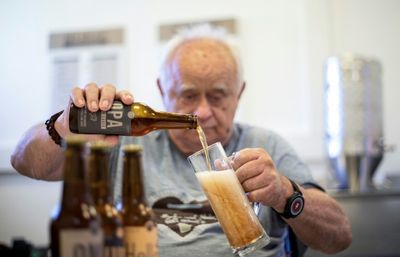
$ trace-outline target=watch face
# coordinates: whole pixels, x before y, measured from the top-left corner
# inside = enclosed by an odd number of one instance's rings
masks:
[[[290,211],[293,216],[296,216],[300,214],[303,208],[304,204],[303,198],[301,196],[294,199],[291,205]]]

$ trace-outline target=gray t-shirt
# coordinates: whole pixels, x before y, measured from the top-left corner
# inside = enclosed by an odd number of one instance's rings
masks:
[[[140,144],[143,148],[144,181],[147,204],[153,208],[156,218],[159,240],[159,256],[190,257],[226,256],[231,257],[232,253],[227,240],[207,201],[205,196],[189,163],[186,156],[181,153],[172,142],[165,131],[155,131],[143,137],[122,137],[119,144],[123,145],[131,143]],[[235,124],[232,138],[225,149],[228,156],[244,148],[252,148],[257,147],[265,149],[270,155],[279,171],[299,184],[308,183],[315,183],[306,165],[302,162],[294,151],[284,139],[271,131],[242,124]],[[271,243],[264,248],[257,251],[249,256],[284,256],[284,242],[288,232],[287,226],[279,216],[268,207],[262,205],[258,216],[267,233],[271,238]],[[114,180],[114,198],[117,204],[121,202],[122,164],[122,146],[113,155],[118,162],[113,162]]]

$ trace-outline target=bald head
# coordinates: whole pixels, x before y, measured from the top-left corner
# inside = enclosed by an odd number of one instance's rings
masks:
[[[215,39],[205,38],[197,38],[185,41],[175,47],[168,57],[166,59],[164,65],[164,76],[165,80],[162,83],[165,91],[172,85],[170,84],[179,83],[183,84],[187,81],[197,81],[206,80],[210,83],[217,83],[220,81],[228,81],[233,84],[237,85],[238,89],[240,84],[239,77],[238,65],[234,56],[230,48],[223,42]],[[184,77],[177,75],[179,74],[184,74]],[[176,79],[180,79],[185,81],[176,81]]]
[[[219,76],[229,76],[234,82],[238,89],[243,83],[242,65],[237,51],[238,49],[224,29],[217,27],[213,27],[207,24],[202,24],[179,31],[167,44],[164,50],[161,62],[159,81],[164,91],[168,91],[169,87],[174,83],[173,78],[183,69],[188,68],[192,68],[193,76],[213,76],[209,79],[215,79]],[[224,74],[215,72],[216,67],[221,73],[224,67]]]

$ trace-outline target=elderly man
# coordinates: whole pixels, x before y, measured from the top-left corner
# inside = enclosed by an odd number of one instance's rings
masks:
[[[196,114],[210,144],[218,141],[222,143],[228,155],[236,153],[232,163],[237,175],[250,201],[262,203],[259,218],[272,240],[268,246],[255,252],[253,256],[285,256],[287,251],[285,246],[290,229],[305,246],[327,253],[335,253],[348,247],[351,241],[351,233],[347,218],[339,204],[316,184],[306,166],[283,138],[271,131],[244,124],[234,123],[234,117],[241,95],[245,89],[240,60],[232,47],[224,38],[222,32],[203,27],[181,32],[167,46],[165,55],[162,61],[160,76],[157,82],[166,110],[173,112]],[[113,165],[115,201],[119,203],[121,192],[121,146],[128,143],[142,144],[144,150],[144,156],[146,199],[155,212],[159,233],[159,256],[232,256],[231,251],[224,235],[216,219],[203,220],[201,213],[210,214],[206,199],[186,158],[202,147],[195,130],[169,130],[167,131],[156,131],[142,137],[122,137],[98,135],[88,136],[88,140],[102,138],[111,141],[116,145],[113,157]],[[44,124],[40,124],[30,129],[21,140],[12,157],[12,164],[20,173],[34,178],[50,180],[58,180],[62,178],[63,164],[63,150],[49,135]],[[98,86],[92,83],[83,88],[73,88],[70,100],[78,107],[87,106],[90,111],[108,110],[115,99],[119,99],[126,104],[131,104],[134,100],[133,95],[126,91],[117,91],[113,85]],[[55,121],[50,134],[58,133],[61,139],[71,133],[69,130],[68,107]],[[297,190],[301,192],[304,199],[304,208],[301,213],[291,213],[287,206]],[[188,229],[183,230],[176,224],[187,222],[187,216],[194,217],[199,221],[186,224]],[[195,210],[183,207],[195,202],[203,204]],[[165,222],[172,215],[177,218],[176,222]],[[175,207],[180,204],[182,208]]]

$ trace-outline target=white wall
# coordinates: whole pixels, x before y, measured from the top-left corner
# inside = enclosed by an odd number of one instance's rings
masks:
[[[52,211],[56,208],[58,201],[61,196],[61,182],[55,182],[51,183],[42,181],[33,180],[29,178],[16,175],[7,174],[1,176],[0,181],[1,204],[0,213],[0,242],[11,245],[11,238],[20,237],[32,242],[37,246],[41,246],[46,244],[49,231],[49,224]]]
[[[397,115],[400,77],[396,75],[400,54],[400,1],[394,0],[268,0],[219,0],[185,1],[181,0],[87,1],[74,0],[62,1],[40,0],[33,1],[15,0],[2,0],[0,4],[0,83],[2,99],[0,103],[0,118],[2,125],[0,144],[0,186],[0,240],[8,243],[13,236],[24,236],[36,244],[48,243],[47,227],[49,215],[60,194],[60,183],[35,181],[13,173],[4,175],[4,171],[10,168],[8,163],[9,153],[25,130],[33,124],[44,120],[55,111],[50,109],[50,85],[48,38],[50,32],[98,29],[120,26],[126,29],[129,66],[129,84],[117,86],[131,89],[137,98],[157,108],[163,108],[155,85],[158,52],[157,29],[158,24],[233,17],[238,21],[239,36],[248,87],[243,97],[238,115],[239,120],[274,129],[279,132],[290,141],[299,153],[312,167],[317,177],[322,179],[327,176],[324,159],[322,98],[323,64],[328,56],[348,51],[374,56],[381,60],[384,70],[383,83],[384,97],[384,132],[387,143],[400,146],[400,123]],[[400,173],[400,151],[396,151],[385,154],[385,159],[380,168],[380,173]]]

